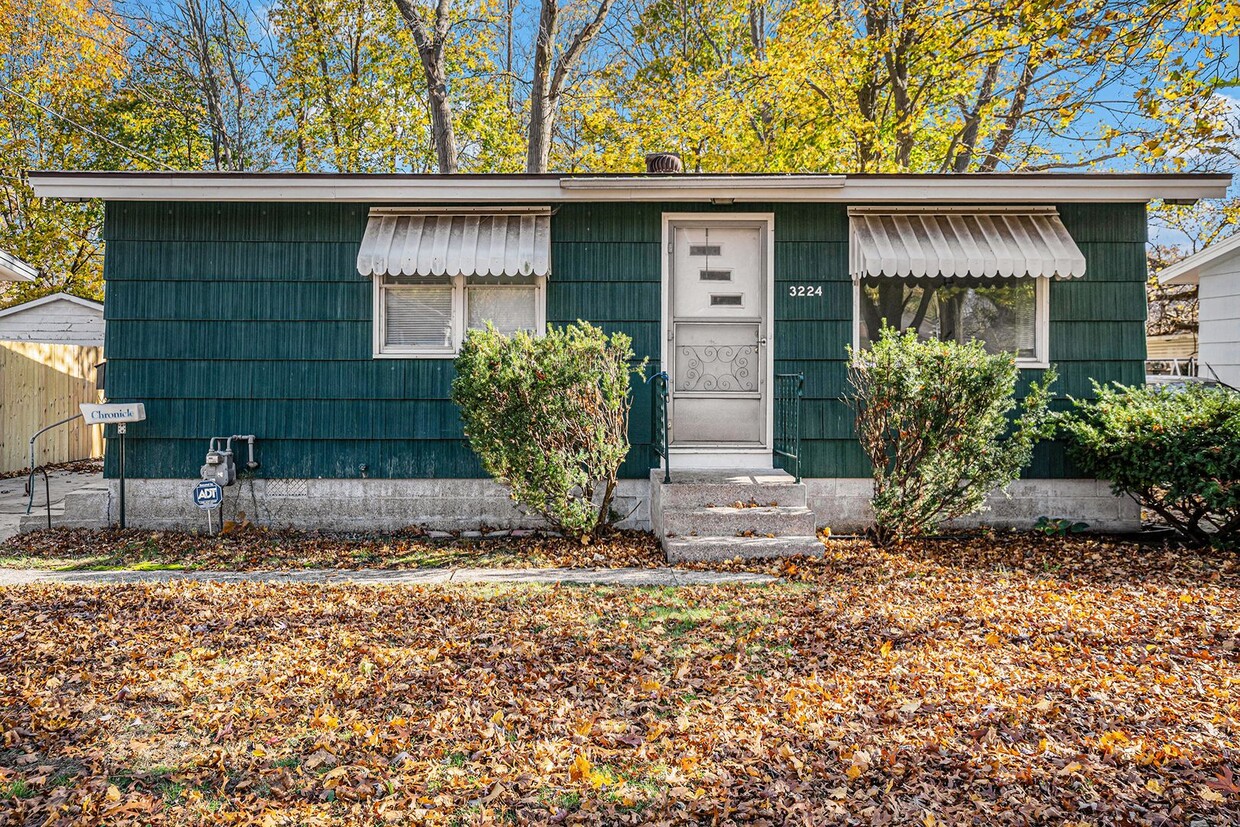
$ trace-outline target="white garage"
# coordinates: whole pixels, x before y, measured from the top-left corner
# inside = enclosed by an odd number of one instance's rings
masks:
[[[1202,379],[1215,381],[1240,389],[1240,232],[1163,270],[1159,277],[1162,284],[1197,284],[1199,301],[1198,374]]]
[[[65,293],[47,296],[5,309],[0,311],[0,341],[18,341],[102,347],[105,327],[102,304]]]

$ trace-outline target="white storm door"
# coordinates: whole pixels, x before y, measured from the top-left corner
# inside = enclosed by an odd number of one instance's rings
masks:
[[[671,400],[671,443],[673,447],[730,447],[761,448],[767,446],[766,353],[767,323],[766,224],[751,221],[731,223],[717,220],[712,223],[694,221],[676,222],[669,225],[671,268],[667,367]]]

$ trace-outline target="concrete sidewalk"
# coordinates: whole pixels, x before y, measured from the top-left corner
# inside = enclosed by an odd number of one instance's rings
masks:
[[[0,571],[0,587],[33,584],[60,584],[101,586],[138,583],[160,583],[184,580],[203,582],[239,583],[244,582],[279,583],[387,585],[484,584],[550,584],[627,586],[631,587],[742,584],[764,584],[776,582],[777,578],[766,574],[684,570],[666,567],[658,568],[579,569],[569,568],[519,569],[476,568],[472,569],[358,570],[311,569],[294,571],[65,571],[9,569]]]
[[[70,493],[102,485],[102,474],[56,470],[49,472],[47,487],[41,474],[36,475],[34,505],[31,513],[39,520],[45,519],[48,488],[50,488],[51,508],[54,523],[64,512],[66,496]],[[28,477],[22,476],[0,480],[0,542],[17,534],[29,500],[25,487]],[[40,528],[47,525],[40,521]]]

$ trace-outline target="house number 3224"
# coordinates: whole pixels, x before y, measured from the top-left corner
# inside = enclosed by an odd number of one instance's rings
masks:
[[[821,285],[791,285],[789,288],[789,296],[794,297],[821,297],[823,294],[823,289]]]

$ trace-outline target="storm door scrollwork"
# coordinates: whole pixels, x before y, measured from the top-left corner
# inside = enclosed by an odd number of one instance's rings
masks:
[[[758,390],[758,347],[754,344],[743,345],[701,344],[697,345],[679,345],[676,349],[677,360],[676,389],[681,391],[752,392]]]

